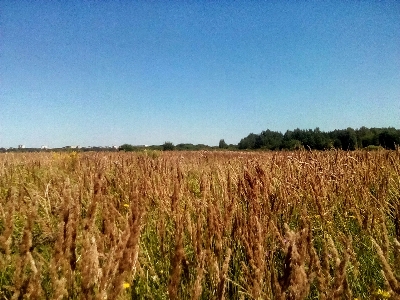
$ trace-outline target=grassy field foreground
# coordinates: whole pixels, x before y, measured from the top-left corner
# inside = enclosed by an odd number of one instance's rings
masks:
[[[400,299],[400,150],[395,151],[259,152],[173,152],[109,153],[38,153],[0,154],[0,299],[306,299]]]

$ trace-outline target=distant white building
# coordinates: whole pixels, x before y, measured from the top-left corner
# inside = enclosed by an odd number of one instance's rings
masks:
[[[18,146],[19,149],[24,149],[25,147],[25,145],[21,145],[23,144],[19,145]]]
[[[48,146],[44,145],[42,145],[41,148],[43,150],[47,150],[48,148]]]

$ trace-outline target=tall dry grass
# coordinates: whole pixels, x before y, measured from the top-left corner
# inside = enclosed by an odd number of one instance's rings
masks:
[[[400,150],[392,151],[266,152],[204,152],[72,153],[0,154],[0,299],[301,299],[400,299]]]

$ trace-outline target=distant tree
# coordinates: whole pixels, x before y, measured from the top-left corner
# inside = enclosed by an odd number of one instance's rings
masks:
[[[187,143],[179,143],[181,144],[177,144],[175,147],[176,150],[181,150],[179,151],[188,150],[194,150],[195,146],[193,144]]]
[[[358,148],[356,132],[355,131],[353,128],[349,127],[346,131],[346,135],[348,144],[347,145],[347,149],[345,150],[354,150]]]
[[[161,145],[151,145],[145,148],[148,150],[159,151],[161,151],[163,150],[163,146]]]
[[[123,151],[128,151],[126,152],[134,151],[135,147],[132,145],[128,144],[125,144],[121,145],[118,149],[118,150]]]
[[[181,143],[174,146],[174,150],[183,151],[192,151],[203,150],[207,150],[211,149],[211,147],[207,145],[203,144],[196,144],[196,145],[189,143]]]
[[[166,142],[162,145],[163,151],[170,151],[174,150],[175,147],[173,143],[168,141]]]
[[[387,128],[382,131],[378,136],[380,145],[385,148],[395,150],[397,144],[397,147],[400,143],[400,136],[399,131],[394,128]]]
[[[374,134],[370,129],[363,126],[364,127],[362,127],[356,131],[357,138],[357,142],[359,146],[360,147],[364,147],[364,148],[375,144],[374,138]]]
[[[292,138],[293,132],[289,130],[287,130],[283,136],[281,147],[281,149],[284,149],[291,150],[291,142],[293,138],[293,136]]]
[[[313,137],[314,143],[314,148],[319,150],[323,150],[332,148],[332,142],[329,138],[329,137],[328,133],[321,131],[320,131],[319,127],[318,127],[314,129],[313,133],[314,139]]]
[[[238,149],[238,145],[233,144],[229,144],[228,147],[228,149],[233,150],[237,150]]]
[[[337,139],[334,139],[333,143],[333,147],[337,149],[342,149],[342,144],[339,138],[335,138]]]
[[[292,140],[287,140],[282,143],[282,145],[281,149],[294,150],[299,150],[304,149],[304,147],[301,142],[301,141],[294,139],[290,139]]]
[[[303,147],[309,146],[308,143],[307,135],[307,131],[306,130],[302,130],[298,128],[297,128],[292,132],[291,133],[291,139],[297,140],[301,143]]]
[[[250,133],[248,136],[240,140],[238,147],[240,149],[255,149],[256,147],[256,140],[258,135],[254,134],[255,133]]]
[[[213,148],[209,146],[210,145],[202,144],[196,144],[194,150],[210,150]]]
[[[362,147],[366,148],[370,146],[381,147],[388,149],[396,149],[400,144],[400,130],[393,128],[370,128],[362,127],[356,130],[350,127],[346,129],[323,132],[318,127],[314,129],[302,130],[298,128],[292,131],[287,130],[283,136],[281,133],[268,130],[263,131],[259,134],[250,133],[247,137],[241,139],[238,145],[238,149],[267,149],[271,150],[286,149],[290,150],[301,149],[311,149],[322,150],[335,148],[345,150],[354,150]]]
[[[222,149],[226,149],[228,148],[228,144],[223,140],[225,139],[221,139],[219,142],[219,148]]]
[[[262,131],[260,135],[257,136],[255,146],[256,149],[261,148],[271,150],[275,150],[280,148],[283,140],[283,136],[282,133],[274,131],[268,130],[264,131]]]
[[[344,130],[336,130],[331,133],[331,136],[333,136],[335,149],[336,148],[340,148],[343,150],[355,150],[357,147],[357,137],[356,133],[354,129],[349,127],[350,128],[348,128]]]

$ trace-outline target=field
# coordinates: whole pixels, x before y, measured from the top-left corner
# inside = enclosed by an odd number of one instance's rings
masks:
[[[167,152],[145,151],[137,153],[0,153],[0,299],[356,299],[400,299],[400,150],[392,151],[368,151],[226,152]]]

